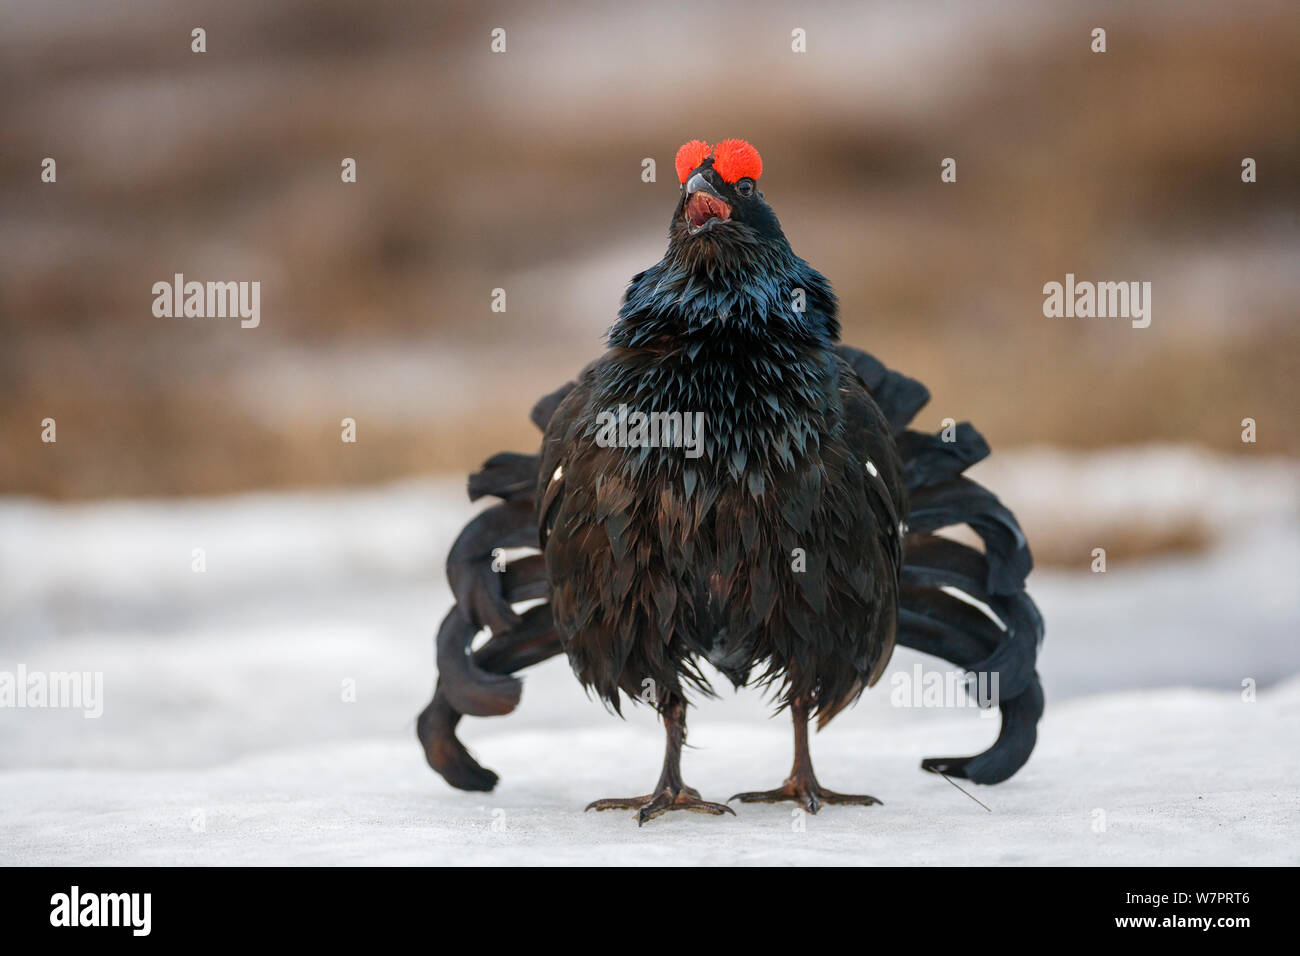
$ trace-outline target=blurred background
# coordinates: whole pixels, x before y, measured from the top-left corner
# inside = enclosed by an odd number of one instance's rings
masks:
[[[997,449],[1032,442],[1072,448],[1171,440],[1253,455],[1300,452],[1300,434],[1280,417],[1296,407],[1297,191],[1300,186],[1300,21],[1292,2],[1093,4],[990,3],[698,4],[243,2],[9,3],[0,11],[0,324],[0,394],[4,395],[0,491],[64,499],[347,485],[470,468],[499,448],[533,446],[528,404],[596,356],[629,277],[660,258],[677,189],[671,158],[685,139],[749,138],[765,157],[764,188],[797,252],[830,277],[842,301],[845,338],[928,383],[932,417],[974,418]],[[1144,331],[1113,320],[1044,319],[1042,285],[1077,278],[1152,281],[1155,319]],[[151,285],[180,271],[189,279],[261,281],[262,325],[153,317]],[[32,443],[45,416],[58,420],[57,448]],[[1241,448],[1239,421],[1260,420],[1258,447]],[[341,418],[358,420],[358,446],[340,445]],[[1092,27],[1108,29],[1106,54],[1090,52]],[[58,184],[40,182],[40,161],[57,159]],[[507,53],[490,53],[490,30],[506,28]],[[207,29],[207,53],[190,52],[192,27]],[[958,160],[958,182],[940,182],[942,158]],[[1259,182],[1241,183],[1244,156],[1258,161]],[[357,183],[340,182],[342,158],[357,159]],[[791,53],[793,28],[807,30],[807,54]],[[492,289],[507,290],[507,312],[491,312]],[[641,182],[645,157],[656,159],[658,182]]]
[[[430,635],[451,601],[440,579],[447,544],[469,516],[462,476],[496,450],[536,448],[529,407],[599,354],[629,277],[661,257],[678,188],[671,161],[682,141],[745,137],[763,153],[763,187],[796,251],[830,278],[841,300],[844,337],[932,388],[920,425],[972,419],[996,451],[976,474],[1020,514],[1042,570],[1030,581],[1049,622],[1042,667],[1050,699],[1105,690],[1189,684],[1235,690],[1246,675],[1268,684],[1300,671],[1296,497],[1300,182],[1300,20],[1294,2],[988,3],[500,3],[4,0],[0,23],[0,665],[104,670],[109,698],[104,719],[25,713],[0,754],[5,767],[171,767],[231,759],[267,747],[388,734],[418,790],[440,788],[405,735],[432,682]],[[1043,317],[1043,286],[1072,272],[1081,280],[1150,281],[1152,323]],[[178,273],[190,280],[260,281],[261,322],[154,317],[152,285]],[[555,703],[536,720],[603,719],[554,661]],[[365,688],[352,708],[338,706],[341,679]],[[1096,547],[1108,549],[1108,573],[1090,572]],[[940,182],[943,158],[957,159],[957,182]],[[357,443],[340,441],[341,419],[356,420]],[[41,442],[42,419],[57,420],[57,443]],[[1242,158],[1257,161],[1258,182],[1242,183]],[[41,182],[43,158],[57,160],[57,183]],[[357,182],[340,181],[343,159],[356,159]],[[1106,53],[1091,52],[1093,28],[1106,29]],[[206,30],[206,53],[191,52],[193,28]],[[806,30],[806,53],[791,52],[793,29]],[[505,28],[506,53],[490,51],[495,27]],[[1246,417],[1257,421],[1257,442],[1241,442]],[[642,181],[643,159],[656,160],[657,182]],[[506,312],[491,310],[495,288],[507,290]],[[483,720],[466,737],[504,732]]]

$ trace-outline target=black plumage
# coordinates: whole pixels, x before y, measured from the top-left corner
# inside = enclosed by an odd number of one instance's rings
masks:
[[[931,758],[922,766],[987,784],[1006,779],[1025,763],[1033,744],[1043,698],[1034,665],[1044,625],[1023,584],[1033,562],[1013,513],[961,472],[990,453],[981,435],[968,423],[941,437],[907,427],[929,396],[923,385],[838,342],[837,303],[827,280],[794,254],[755,182],[709,157],[685,171],[664,260],[633,278],[603,356],[533,409],[533,421],[545,432],[540,455],[498,454],[470,479],[470,496],[501,499],[469,523],[448,556],[448,577],[457,602],[437,636],[439,684],[417,727],[430,764],[456,787],[491,790],[497,776],[478,765],[453,735],[460,715],[491,716],[514,709],[521,689],[515,671],[564,651],[581,683],[619,711],[625,697],[654,704],[664,718],[669,741],[664,771],[652,794],[592,806],[637,808],[641,822],[670,808],[726,813],[726,805],[705,802],[682,782],[678,766],[688,694],[713,692],[699,662],[707,661],[736,685],[766,682],[795,717],[796,759],[790,778],[778,790],[737,795],[742,800],[794,799],[813,813],[824,802],[873,803],[874,797],[836,795],[816,782],[807,748],[806,721],[826,723],[879,679],[897,642],[978,671],[999,672],[1003,729],[991,749],[971,758]],[[703,414],[702,453],[693,458],[681,447],[609,445],[601,426],[614,412]],[[493,549],[527,545],[541,550],[498,573],[490,569]],[[967,524],[984,540],[983,552],[933,534],[955,524]],[[954,589],[986,605],[997,621],[951,593]],[[493,636],[471,653],[471,640],[485,627]],[[520,614],[514,605],[541,598],[548,601]]]

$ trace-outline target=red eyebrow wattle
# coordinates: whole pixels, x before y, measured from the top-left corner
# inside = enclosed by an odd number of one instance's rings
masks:
[[[695,169],[710,155],[711,149],[708,143],[701,140],[692,140],[681,146],[676,155],[675,164],[676,171],[680,182],[685,183],[691,172]]]
[[[757,149],[746,141],[738,139],[728,139],[717,143],[713,148],[714,163],[713,168],[726,183],[733,184],[743,178],[759,179],[762,171],[762,161]]]

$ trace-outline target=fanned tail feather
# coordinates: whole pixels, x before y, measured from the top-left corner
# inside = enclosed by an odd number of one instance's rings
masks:
[[[438,673],[433,699],[417,719],[417,733],[430,766],[455,788],[485,792],[494,788],[499,775],[479,764],[454,734],[462,716],[497,716],[511,712],[521,699],[522,683],[513,673],[561,653],[562,648],[548,603],[517,613],[516,604],[549,597],[544,559],[536,554],[510,561],[503,572],[493,571],[494,553],[499,548],[536,547],[538,542],[534,511],[539,456],[503,452],[490,458],[467,482],[470,500],[491,496],[500,500],[470,521],[453,544],[447,560],[447,578],[456,602],[443,621],[435,641]],[[543,430],[571,384],[539,400],[531,418]],[[477,649],[472,649],[473,639],[486,627],[492,636]]]
[[[1020,769],[1031,754],[1045,703],[1035,661],[1044,633],[1043,619],[1024,586],[1033,563],[1028,543],[1013,513],[986,489],[962,475],[965,469],[990,454],[987,443],[973,426],[965,422],[954,427],[951,440],[907,428],[930,395],[921,383],[891,370],[867,353],[842,345],[838,351],[856,369],[889,422],[903,460],[910,502],[901,583],[898,643],[949,661],[970,672],[997,674],[1001,729],[992,747],[972,757],[928,758],[921,763],[924,769],[987,784],[1002,782]],[[963,523],[984,541],[984,553],[933,533]],[[997,622],[967,601],[952,595],[953,589],[984,605],[998,618]]]

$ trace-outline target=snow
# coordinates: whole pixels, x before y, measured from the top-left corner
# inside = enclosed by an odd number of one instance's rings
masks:
[[[1037,751],[1022,773],[996,788],[965,786],[991,813],[918,765],[922,756],[973,753],[991,741],[997,726],[974,709],[892,707],[890,676],[812,742],[819,775],[829,788],[875,794],[884,807],[830,807],[810,818],[785,805],[738,805],[736,818],[670,812],[639,830],[626,812],[582,813],[591,799],[645,792],[657,774],[663,738],[651,715],[637,708],[622,722],[585,697],[560,659],[526,672],[523,704],[509,717],[462,722],[462,739],[503,780],[491,795],[456,792],[426,767],[414,735],[414,717],[427,701],[433,680],[432,635],[449,602],[440,562],[452,537],[471,513],[458,481],[411,482],[367,491],[260,495],[211,500],[56,505],[23,499],[0,500],[0,671],[98,671],[104,675],[104,716],[89,720],[76,710],[0,708],[0,864],[113,864],[849,863],[854,864],[1295,864],[1300,861],[1300,649],[1300,526],[1295,511],[1293,462],[1245,463],[1176,448],[1076,456],[1041,449],[995,458],[984,475],[1016,507],[1033,490],[1069,482],[1072,517],[1181,510],[1202,515],[1218,536],[1209,552],[1112,567],[1106,574],[1040,569],[1030,581],[1049,625],[1040,664],[1049,700]],[[691,711],[685,778],[709,799],[776,786],[789,769],[790,729],[755,692],[725,692]],[[921,656],[900,651],[889,670],[908,673]],[[205,572],[192,571],[194,548],[204,548]]]

